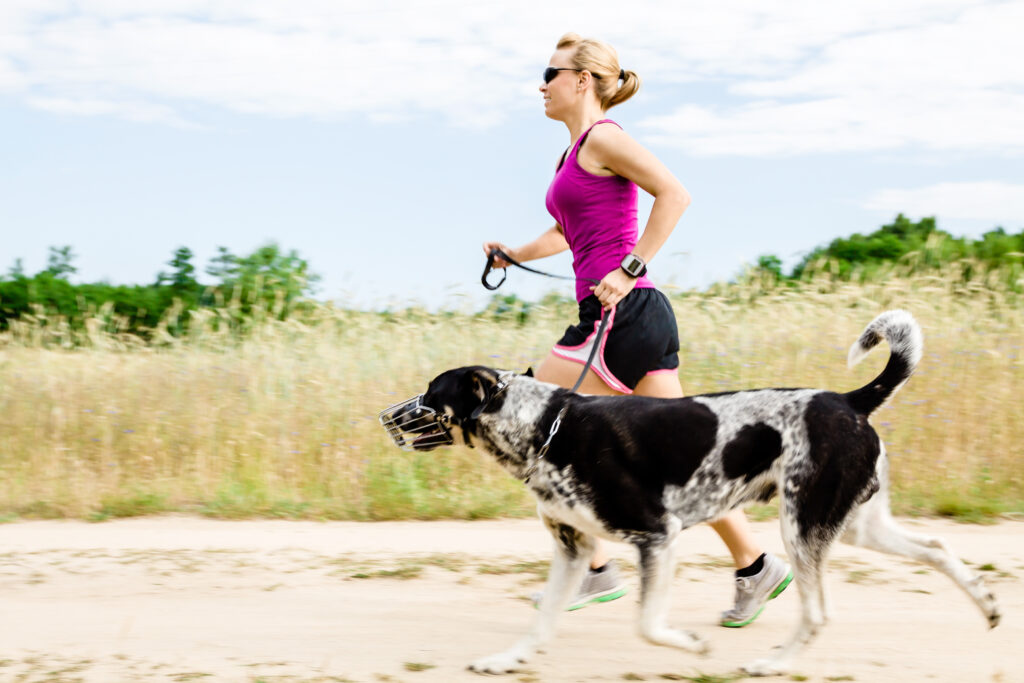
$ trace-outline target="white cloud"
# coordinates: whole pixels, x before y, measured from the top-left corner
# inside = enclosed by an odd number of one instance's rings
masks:
[[[1024,153],[1024,51],[1014,32],[1024,21],[1024,3],[975,0],[865,0],[855,3],[746,0],[707,0],[679,3],[639,0],[627,8],[616,0],[574,0],[562,3],[456,0],[384,0],[380,2],[241,0],[7,0],[0,8],[0,93],[51,109],[138,118],[151,108],[150,120],[181,124],[187,113],[208,106],[261,115],[330,118],[356,115],[380,122],[437,113],[462,126],[495,126],[516,108],[538,107],[538,74],[559,35],[568,29],[607,39],[618,47],[624,66],[638,71],[648,84],[708,82],[729,92],[728,101],[667,102],[672,111],[643,122],[650,139],[705,155],[737,154],[751,156],[907,148]]]
[[[182,118],[170,107],[148,102],[91,100],[82,98],[74,99],[32,97],[27,100],[30,105],[40,109],[60,113],[93,116],[115,114],[129,121],[162,123],[181,128],[195,128],[200,127]]]
[[[841,37],[814,57],[780,70],[779,77],[733,81],[729,91],[747,101],[727,106],[699,104],[682,105],[669,115],[651,117],[644,122],[653,139],[703,155],[727,154],[769,156],[911,148],[1018,155],[1024,152],[1024,61],[1024,45],[1017,34],[1024,23],[1024,3],[997,3],[969,8],[951,18]]]
[[[880,190],[867,199],[863,208],[890,213],[902,212],[911,215],[936,215],[944,219],[967,220],[983,220],[1001,224],[1008,228],[1024,225],[1024,185],[997,181],[981,181],[977,182],[946,182],[918,188]]]

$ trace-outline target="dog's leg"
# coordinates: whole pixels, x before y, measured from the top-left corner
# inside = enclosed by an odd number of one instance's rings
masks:
[[[641,636],[653,644],[675,647],[694,652],[705,653],[709,650],[707,642],[695,634],[674,629],[667,625],[667,616],[670,605],[671,584],[674,572],[674,543],[669,541],[660,543],[638,544],[641,576],[641,599],[639,628]]]
[[[794,515],[787,508],[787,502],[784,498],[780,505],[780,525],[787,555],[793,567],[795,581],[801,598],[801,619],[795,631],[788,642],[779,648],[777,653],[768,658],[757,660],[742,668],[747,674],[755,676],[779,675],[787,672],[795,656],[814,639],[826,621],[827,600],[824,582],[824,563],[830,543],[835,537],[824,530],[819,529],[806,536],[800,534]]]
[[[581,584],[595,548],[593,538],[573,528],[541,516],[543,520],[555,539],[555,551],[538,613],[528,634],[508,650],[476,660],[469,665],[469,669],[478,673],[499,674],[515,671],[528,661],[554,634],[557,619],[566,608]]]
[[[982,577],[973,573],[959,560],[942,539],[912,532],[900,527],[892,517],[888,505],[887,463],[881,463],[879,467],[880,490],[857,510],[842,539],[846,543],[869,548],[881,552],[907,557],[931,566],[947,575],[971,597],[993,629],[1001,620],[1001,613],[994,595],[986,586]]]

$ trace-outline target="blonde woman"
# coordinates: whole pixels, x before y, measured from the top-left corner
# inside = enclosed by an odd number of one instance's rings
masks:
[[[646,276],[647,269],[691,201],[688,193],[670,171],[651,153],[605,115],[608,109],[631,98],[641,86],[638,75],[620,68],[616,51],[605,43],[568,33],[559,40],[540,87],[546,116],[567,125],[571,144],[560,158],[545,201],[557,223],[533,241],[512,250],[498,241],[483,244],[486,253],[497,247],[520,263],[572,250],[580,318],[555,345],[534,374],[538,380],[572,388],[594,344],[602,345],[578,391],[598,395],[630,394],[666,398],[683,397],[678,375],[678,330],[670,302]],[[738,510],[711,524],[729,548],[736,566],[736,598],[734,606],[721,614],[721,625],[739,628],[755,620],[768,600],[782,591],[793,577],[787,565],[775,556],[763,552],[754,539],[743,511]],[[626,591],[604,545],[599,543],[586,578],[570,609],[621,597]],[[637,207],[638,187],[652,195],[655,201],[642,234],[638,234]],[[597,339],[597,327],[603,316],[612,316],[604,339]],[[495,267],[506,267],[510,264],[498,258]]]

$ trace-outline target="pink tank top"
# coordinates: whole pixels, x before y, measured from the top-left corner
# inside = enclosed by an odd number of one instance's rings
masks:
[[[623,258],[632,251],[638,239],[637,205],[639,188],[631,181],[621,176],[597,176],[583,169],[577,161],[578,150],[594,126],[603,123],[619,124],[606,119],[597,122],[581,135],[557,170],[546,194],[546,206],[549,212],[562,227],[573,256],[573,267],[576,278],[576,294],[578,302],[591,295],[592,283],[582,278],[600,280],[619,266]],[[653,284],[645,275],[637,280],[636,288],[654,288]]]

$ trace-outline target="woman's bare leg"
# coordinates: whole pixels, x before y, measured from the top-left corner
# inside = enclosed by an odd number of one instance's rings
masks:
[[[736,568],[741,569],[749,566],[763,553],[754,538],[749,524],[743,511],[738,509],[710,524],[726,545],[732,555]],[[684,395],[678,378],[678,374],[674,372],[647,374],[637,385],[633,394],[663,398],[678,398]]]
[[[554,384],[567,389],[573,387],[583,369],[582,364],[558,356],[550,352],[535,371],[534,375],[537,380]],[[596,373],[593,369],[588,369],[587,374],[577,392],[581,394],[592,395],[621,395],[621,393],[608,386]]]
[[[737,509],[720,519],[709,523],[726,545],[732,555],[734,563],[738,570],[749,566],[758,559],[762,551],[753,536],[747,517],[742,509]]]

